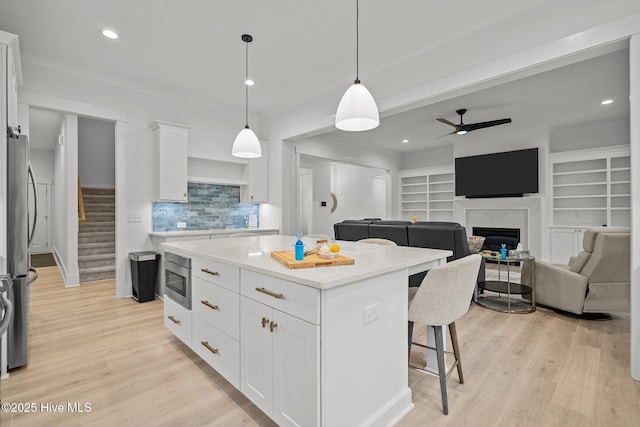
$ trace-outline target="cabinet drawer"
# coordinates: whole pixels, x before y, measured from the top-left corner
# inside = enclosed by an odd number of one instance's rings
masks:
[[[247,270],[242,270],[241,277],[241,294],[252,299],[309,322],[318,325],[320,321],[320,291],[314,288],[266,275]]]
[[[212,283],[204,281],[198,277],[194,277],[192,283],[192,308],[193,312],[216,327],[237,340],[239,339],[239,294]]]
[[[240,375],[240,355],[239,342],[233,339],[204,320],[198,314],[193,314],[192,349],[205,361],[218,372],[235,387],[239,389],[240,387],[239,379]]]
[[[234,266],[207,259],[199,258],[192,258],[192,273],[194,277],[199,277],[209,282],[217,284],[230,290],[235,292],[239,292],[239,268]]]
[[[192,327],[191,323],[191,311],[178,304],[165,295],[164,298],[164,325],[177,337],[182,341],[189,346],[191,346],[191,331]]]

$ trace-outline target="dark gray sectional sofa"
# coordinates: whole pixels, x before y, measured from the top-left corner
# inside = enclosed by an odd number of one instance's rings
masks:
[[[406,246],[439,249],[451,250],[454,254],[446,260],[451,261],[471,254],[467,240],[466,229],[462,225],[452,222],[417,222],[413,223],[406,221],[386,221],[374,218],[359,220],[344,220],[343,222],[334,224],[334,233],[337,240],[357,241],[366,238],[383,238],[393,241],[400,246]],[[410,276],[410,286],[419,286],[427,272]],[[478,281],[484,283],[485,271],[484,261],[481,266]]]

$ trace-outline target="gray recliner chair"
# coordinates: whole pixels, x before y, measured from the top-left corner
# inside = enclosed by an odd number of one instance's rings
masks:
[[[630,312],[630,234],[628,230],[607,229],[609,230],[588,230],[584,232],[583,245],[584,251],[570,259],[567,267],[560,267],[541,261],[535,261],[536,303],[579,315],[587,313]],[[532,263],[524,263],[522,274],[523,279],[530,276],[525,270]]]

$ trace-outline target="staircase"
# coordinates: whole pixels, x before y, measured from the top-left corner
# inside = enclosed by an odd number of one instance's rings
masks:
[[[80,283],[83,283],[115,278],[115,189],[86,188],[82,187],[82,192],[84,203],[86,220],[79,223],[78,244],[78,259]]]

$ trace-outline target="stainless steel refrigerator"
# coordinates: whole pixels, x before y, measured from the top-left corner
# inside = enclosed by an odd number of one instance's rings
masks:
[[[9,369],[26,365],[28,358],[28,347],[29,337],[28,322],[30,299],[30,286],[37,278],[37,271],[30,266],[30,247],[35,233],[37,217],[37,206],[36,183],[29,159],[29,142],[27,136],[14,134],[9,128],[7,142],[7,274],[11,276],[13,284],[13,317],[9,324],[7,332],[7,361]],[[28,193],[31,189],[34,193],[34,201],[33,224],[29,224]]]

